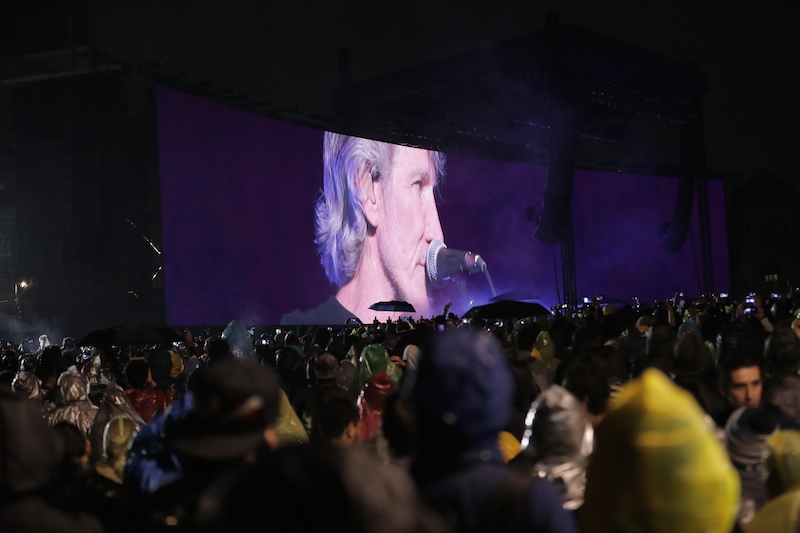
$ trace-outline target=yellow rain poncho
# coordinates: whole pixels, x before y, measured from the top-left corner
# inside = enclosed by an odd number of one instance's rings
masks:
[[[276,428],[278,436],[278,446],[283,447],[298,444],[309,443],[309,438],[299,418],[293,408],[285,392],[281,389],[280,391],[279,410],[278,418],[276,424]]]
[[[582,533],[630,533],[637,532],[660,533],[727,533],[731,531],[736,515],[740,491],[739,478],[725,450],[716,438],[701,409],[690,394],[677,386],[660,370],[648,369],[639,379],[629,382],[610,403],[609,413],[596,430],[595,449],[588,468],[584,507],[580,511]]]

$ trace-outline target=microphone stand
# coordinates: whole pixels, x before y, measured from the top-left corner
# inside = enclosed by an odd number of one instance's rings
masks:
[[[482,270],[485,276],[491,291],[492,295],[492,297],[496,297],[497,295],[491,277],[489,273],[488,268],[484,262]]]

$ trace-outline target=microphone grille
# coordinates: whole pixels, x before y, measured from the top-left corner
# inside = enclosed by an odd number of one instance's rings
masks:
[[[437,267],[437,257],[440,250],[448,247],[440,240],[436,239],[430,242],[427,254],[426,263],[426,268],[428,279],[434,286],[439,286],[441,283]]]

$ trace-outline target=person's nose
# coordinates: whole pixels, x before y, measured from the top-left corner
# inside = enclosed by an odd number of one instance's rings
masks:
[[[427,201],[425,213],[425,228],[424,239],[429,243],[436,239],[440,240],[444,243],[444,239],[438,212],[434,196],[432,194]]]
[[[755,397],[755,387],[751,386],[747,386],[747,400],[750,401],[754,399]]]

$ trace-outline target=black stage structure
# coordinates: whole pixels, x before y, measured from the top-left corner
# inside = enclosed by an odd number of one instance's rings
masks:
[[[700,215],[703,293],[712,291],[713,283],[709,209],[703,133],[702,96],[708,89],[707,74],[695,64],[686,64],[643,50],[571,24],[560,24],[557,13],[549,13],[545,30],[485,48],[358,83],[352,83],[352,59],[349,50],[340,51],[340,86],[333,94],[338,130],[391,142],[509,161],[547,165],[546,187],[534,234],[542,243],[560,247],[562,261],[563,301],[574,308],[578,306],[571,206],[576,141],[581,137],[616,143],[624,142],[629,133],[627,125],[631,115],[644,115],[674,124],[679,136],[679,184],[672,221],[663,228],[665,251],[676,252],[682,248],[689,229],[694,193],[696,188]]]

